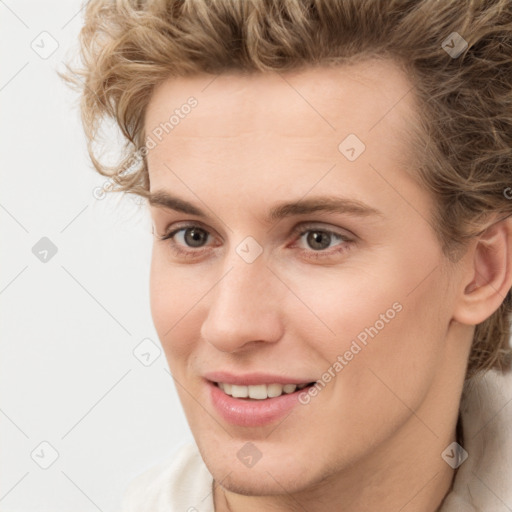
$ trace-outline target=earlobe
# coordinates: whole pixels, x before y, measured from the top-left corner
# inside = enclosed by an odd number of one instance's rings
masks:
[[[494,313],[505,299],[506,295],[512,286],[512,218],[508,217],[506,219],[493,223],[481,234],[468,255],[468,261],[467,270],[464,275],[463,290],[458,298],[457,305],[453,318],[460,323],[471,325],[476,325],[484,321]]]

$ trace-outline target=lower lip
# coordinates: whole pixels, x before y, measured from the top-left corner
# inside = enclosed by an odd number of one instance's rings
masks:
[[[289,394],[284,394],[278,397],[261,400],[254,400],[235,398],[225,393],[216,385],[209,381],[207,383],[210,388],[210,394],[213,405],[223,419],[229,423],[240,426],[251,427],[263,426],[279,420],[287,415],[293,408],[299,404],[298,397],[300,393],[308,388],[301,389]]]

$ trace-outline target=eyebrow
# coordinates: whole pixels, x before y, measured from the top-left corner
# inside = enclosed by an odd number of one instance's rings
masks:
[[[383,216],[382,212],[358,200],[336,196],[317,196],[290,202],[283,202],[275,204],[265,218],[265,223],[271,223],[286,217],[321,212],[348,214],[364,217],[374,215]],[[157,207],[169,209],[184,213],[198,216],[207,217],[206,213],[196,206],[184,200],[174,196],[165,191],[160,190],[149,194],[148,199],[150,205]]]

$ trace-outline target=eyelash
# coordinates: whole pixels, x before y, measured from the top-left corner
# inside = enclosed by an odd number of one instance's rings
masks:
[[[343,242],[338,249],[332,250],[323,249],[316,251],[315,250],[299,249],[303,253],[307,253],[307,258],[317,260],[330,257],[341,254],[350,249],[353,240],[340,233],[331,230],[319,228],[318,226],[313,226],[301,224],[295,227],[291,233],[300,239],[305,233],[317,231],[331,235]],[[203,255],[209,249],[206,247],[189,250],[182,249],[172,238],[181,231],[193,228],[198,228],[210,235],[209,231],[197,224],[187,224],[173,230],[161,236],[156,237],[161,241],[172,240],[168,245],[173,253],[177,256],[188,258],[197,258]]]

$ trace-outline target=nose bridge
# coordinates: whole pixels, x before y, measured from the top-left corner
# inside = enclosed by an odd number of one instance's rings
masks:
[[[211,291],[208,313],[201,329],[203,339],[223,351],[235,351],[244,345],[253,341],[276,341],[281,335],[276,293],[279,293],[272,278],[272,274],[267,267],[263,254],[251,262],[234,251],[226,260],[223,275]]]

